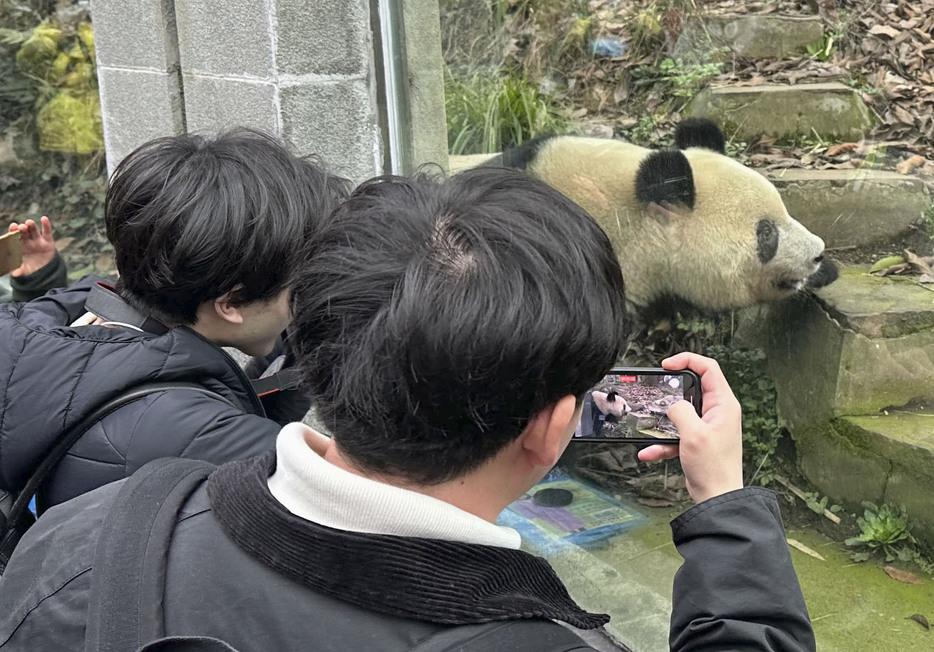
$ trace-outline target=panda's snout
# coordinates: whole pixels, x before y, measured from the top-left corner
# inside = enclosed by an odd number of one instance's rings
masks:
[[[812,266],[810,271],[809,276],[817,272],[821,267],[826,259],[824,254],[823,253],[813,258],[811,262]]]
[[[831,284],[839,277],[839,270],[836,264],[828,258],[821,256],[819,265],[816,271],[807,278],[806,286],[812,289],[818,289]]]

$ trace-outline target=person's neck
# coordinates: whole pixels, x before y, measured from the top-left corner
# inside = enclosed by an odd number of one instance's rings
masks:
[[[479,469],[449,481],[435,485],[420,485],[395,476],[377,475],[363,471],[352,463],[341,451],[332,438],[326,444],[319,441],[308,441],[309,446],[330,463],[346,471],[366,478],[426,495],[445,502],[494,524],[500,513],[523,492],[513,490],[511,483],[504,483],[502,479],[516,477],[512,474],[504,473],[502,468],[509,457],[509,451],[504,452]]]
[[[228,346],[225,327],[226,325],[207,313],[207,307],[200,307],[196,315],[196,320],[188,326],[194,331],[206,339],[220,346]]]

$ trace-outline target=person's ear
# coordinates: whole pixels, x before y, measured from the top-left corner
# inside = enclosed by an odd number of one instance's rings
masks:
[[[575,430],[578,415],[577,402],[573,395],[567,395],[534,415],[527,426],[522,436],[522,449],[534,466],[551,468],[558,462],[568,443],[568,435]]]
[[[228,292],[214,300],[213,304],[216,315],[223,321],[234,324],[242,324],[244,321],[244,315],[240,309],[240,305],[233,303],[231,298],[232,292]]]

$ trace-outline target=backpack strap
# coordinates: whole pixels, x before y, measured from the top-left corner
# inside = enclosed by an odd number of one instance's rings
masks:
[[[192,636],[165,637],[145,645],[137,650],[137,652],[238,652],[235,648],[220,640],[212,637]]]
[[[85,309],[107,322],[126,324],[152,334],[163,335],[171,329],[162,322],[137,310],[124,301],[112,286],[102,282],[97,282],[91,288],[85,303]]]
[[[56,467],[75,443],[95,424],[111,413],[130,403],[150,394],[175,389],[187,389],[197,391],[229,404],[234,405],[221,395],[195,383],[177,382],[163,382],[138,385],[102,404],[63,433],[42,459],[22,490],[18,491],[8,512],[0,511],[0,573],[3,572],[16,545],[33,520],[29,508],[29,503],[49,478]]]
[[[593,652],[593,648],[588,645],[570,629],[550,620],[540,620],[522,619],[453,627],[444,630],[430,637],[409,652],[486,652],[490,650],[506,650],[513,652]]]
[[[102,525],[93,561],[93,574],[90,590],[85,648],[89,652],[135,652],[143,644],[164,637],[163,600],[168,552],[178,513],[193,492],[216,467],[206,462],[186,459],[165,458],[148,463],[124,482]]]

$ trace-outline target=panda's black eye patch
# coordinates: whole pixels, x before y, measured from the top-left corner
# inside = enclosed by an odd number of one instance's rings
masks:
[[[757,244],[757,251],[758,257],[761,263],[766,263],[773,259],[777,253],[779,242],[779,232],[773,221],[769,219],[761,219],[758,223],[756,228]]]

